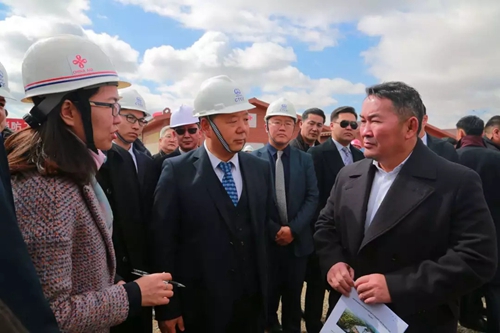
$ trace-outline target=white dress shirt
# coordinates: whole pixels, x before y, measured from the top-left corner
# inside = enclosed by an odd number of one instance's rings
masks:
[[[408,157],[399,165],[391,171],[387,172],[382,169],[377,161],[373,161],[373,163],[377,169],[375,173],[368,203],[367,208],[365,224],[365,233],[368,228],[373,220],[379,208],[385,197],[404,164],[408,159],[411,155],[411,152]]]
[[[346,146],[344,146],[332,138],[333,143],[334,143],[342,157],[342,154],[344,154],[343,151],[344,147],[345,149],[346,147],[351,154],[352,156],[352,151],[350,149],[350,144],[349,144]]]
[[[423,143],[427,146],[428,145],[427,142],[428,144],[427,139],[427,134],[425,133],[423,137],[421,139]]]
[[[133,150],[133,142],[130,146],[129,150],[128,151],[131,156],[135,166],[136,172],[138,172],[137,160]]]
[[[238,199],[240,199],[242,192],[243,184],[240,166],[239,167],[239,163],[238,152],[228,161],[232,163],[231,171],[236,187],[238,195]],[[209,157],[212,166],[221,183],[224,176],[224,173],[222,169],[218,167],[219,163],[222,162],[221,160],[210,152],[205,142],[204,147]]]

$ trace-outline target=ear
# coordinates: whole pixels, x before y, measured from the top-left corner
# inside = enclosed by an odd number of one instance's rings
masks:
[[[500,134],[500,129],[495,127],[496,128],[493,128],[492,132],[492,136],[494,136],[498,137]]]
[[[304,121],[300,120],[298,121],[299,127],[300,128],[302,128],[303,122]]]
[[[206,137],[211,137],[211,133],[210,129],[211,129],[209,122],[207,118],[202,118],[200,119],[200,123],[199,125],[201,130],[205,136]]]
[[[81,123],[81,116],[79,112],[72,102],[68,100],[65,100],[62,104],[61,109],[60,116],[63,121],[67,126],[72,128],[74,127],[79,123]]]
[[[461,140],[465,135],[466,137],[466,134],[464,130],[462,129],[457,129],[457,140]]]
[[[267,121],[266,120],[264,124],[264,128],[266,132],[266,133],[270,133],[269,132]]]
[[[415,136],[418,136],[419,133],[418,128],[419,122],[417,118],[415,117],[411,117],[407,120],[406,125],[407,123],[407,130],[406,128],[407,133],[406,134],[407,138],[411,138]]]
[[[329,125],[331,131],[333,131],[334,126],[334,122],[332,120]]]

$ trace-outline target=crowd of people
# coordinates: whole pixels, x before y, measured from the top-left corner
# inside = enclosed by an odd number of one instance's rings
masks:
[[[341,295],[349,296],[355,290],[365,304],[386,304],[409,325],[406,333],[456,333],[458,323],[490,333],[500,332],[500,279],[498,271],[500,195],[496,188],[500,180],[500,115],[486,122],[473,115],[458,120],[456,143],[429,136],[425,131],[428,115],[418,91],[403,82],[388,82],[369,87],[360,113],[350,106],[339,107],[330,114],[331,137],[321,144],[318,140],[327,119],[324,110],[309,107],[299,120],[293,103],[282,97],[270,103],[264,118],[269,143],[257,150],[247,144],[250,105],[237,82],[222,74],[203,81],[191,105],[182,105],[171,113],[170,125],[160,130],[159,153],[153,156],[139,139],[150,116],[144,98],[128,83],[120,80],[108,56],[92,41],[78,36],[58,36],[37,41],[27,50],[21,67],[26,102],[33,106],[24,118],[30,127],[0,137],[0,243],[1,249],[0,328],[1,332],[77,332],[152,333],[154,319],[162,333],[254,333],[273,332],[300,333],[303,319],[308,333],[320,333],[326,292],[330,313]],[[0,130],[5,130],[5,101],[12,99],[4,66],[0,66]],[[301,294],[305,285],[305,305],[301,306]]]

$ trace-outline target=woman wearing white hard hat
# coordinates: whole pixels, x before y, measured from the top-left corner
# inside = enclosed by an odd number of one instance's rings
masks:
[[[110,328],[139,313],[142,307],[167,303],[172,294],[171,287],[162,282],[171,278],[169,274],[154,274],[126,284],[114,284],[116,263],[111,236],[112,232],[113,218],[107,199],[94,177],[104,160],[101,150],[109,150],[115,137],[116,126],[120,121],[117,89],[130,85],[120,81],[110,60],[98,46],[86,38],[70,35],[41,39],[29,48],[23,60],[22,73],[26,95],[23,101],[35,103],[30,113],[24,117],[31,127],[13,134],[6,142],[18,223],[38,274],[44,291],[62,331],[67,332],[109,332]]]
[[[170,305],[155,309],[155,316],[163,333],[175,332],[176,327],[187,332],[210,332],[255,333],[264,331],[264,310],[266,302],[267,280],[266,228],[274,211],[270,169],[268,162],[246,153],[239,154],[245,144],[249,131],[249,110],[255,107],[248,103],[238,84],[226,76],[217,76],[204,82],[194,101],[194,117],[198,117],[206,140],[201,147],[182,156],[165,160],[155,194],[152,223],[155,253],[156,271],[173,270],[172,275],[190,287],[179,291]]]

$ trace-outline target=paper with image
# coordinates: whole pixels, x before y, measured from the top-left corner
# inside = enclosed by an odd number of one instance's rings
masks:
[[[320,333],[403,333],[409,326],[389,308],[385,304],[368,305],[359,299],[359,295],[354,288],[348,297],[342,296],[337,303],[322,329]]]

